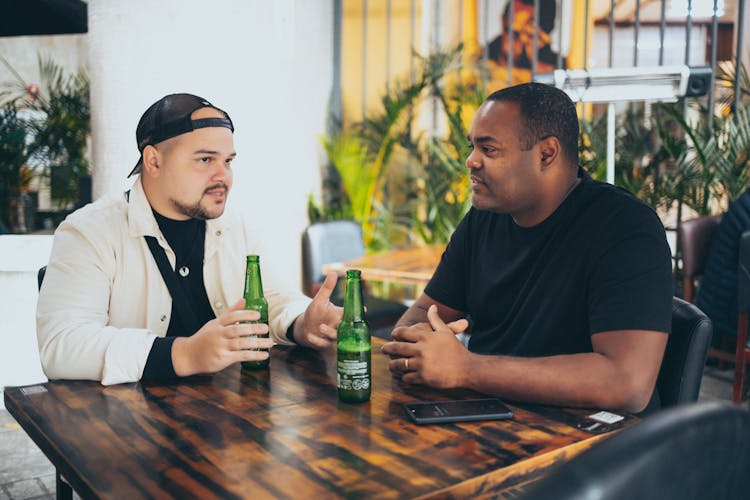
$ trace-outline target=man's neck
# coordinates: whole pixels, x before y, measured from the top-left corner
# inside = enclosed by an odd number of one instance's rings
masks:
[[[556,182],[553,189],[550,189],[533,209],[521,214],[512,214],[513,219],[516,224],[521,227],[530,228],[542,223],[556,211],[581,182],[581,178],[577,176],[570,178],[563,182]]]

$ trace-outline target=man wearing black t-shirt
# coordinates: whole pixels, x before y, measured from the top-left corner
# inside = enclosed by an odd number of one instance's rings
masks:
[[[391,356],[390,370],[403,375],[404,382],[421,383],[442,388],[463,387],[520,401],[634,411],[659,408],[658,396],[654,388],[671,324],[671,261],[663,227],[655,213],[624,190],[592,180],[577,164],[578,123],[575,107],[564,91],[532,82],[493,93],[477,111],[468,138],[472,151],[465,162],[471,173],[472,208],[456,229],[426,290],[399,321],[383,351]],[[468,351],[453,334],[470,330]]]

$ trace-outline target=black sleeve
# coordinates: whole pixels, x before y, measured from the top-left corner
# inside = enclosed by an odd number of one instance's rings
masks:
[[[178,378],[174,370],[171,354],[173,343],[176,337],[159,337],[155,339],[148,356],[141,380],[144,381],[155,381],[160,382],[173,380]]]
[[[650,208],[639,203],[632,203],[611,214],[597,238],[598,242],[592,260],[588,303],[591,334],[608,331],[637,329],[659,331],[669,333],[671,329],[671,307],[673,291],[672,280],[671,255],[662,223]]]
[[[297,343],[294,337],[294,326],[296,322],[296,318],[288,328],[285,335],[287,339],[295,344],[297,344]]]
[[[439,303],[460,311],[467,311],[466,296],[466,266],[468,255],[469,227],[473,209],[470,209],[469,213],[464,217],[452,235],[438,266],[425,289],[426,294]]]

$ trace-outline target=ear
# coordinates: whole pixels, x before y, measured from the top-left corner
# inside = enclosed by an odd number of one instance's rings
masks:
[[[547,168],[557,162],[561,155],[561,148],[558,138],[551,136],[543,139],[539,142],[539,150],[541,158],[540,162],[543,168]]]
[[[142,173],[151,177],[158,177],[160,173],[161,155],[159,151],[153,146],[149,145],[144,148],[142,155],[143,158]]]

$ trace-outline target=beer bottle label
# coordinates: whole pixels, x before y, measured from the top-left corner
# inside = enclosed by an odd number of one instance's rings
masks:
[[[346,359],[338,361],[338,369],[337,384],[339,389],[348,390],[357,390],[368,389],[370,385],[369,369],[367,361],[359,360]]]

